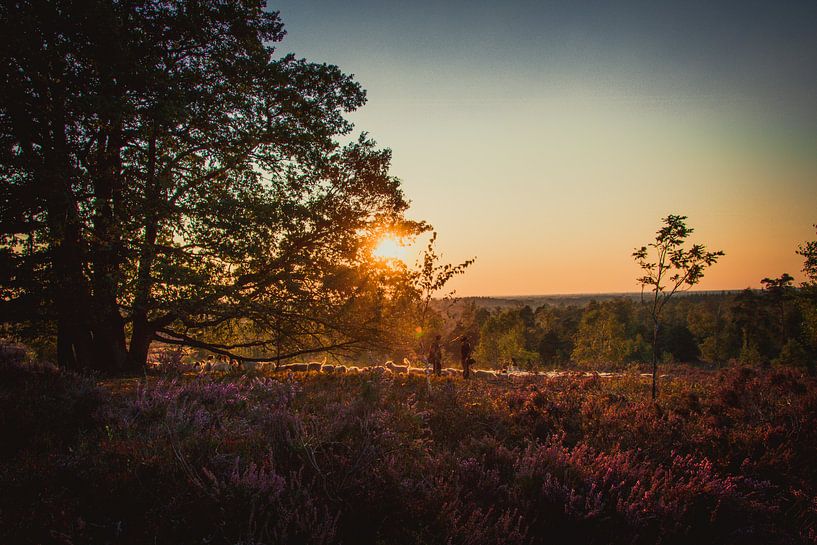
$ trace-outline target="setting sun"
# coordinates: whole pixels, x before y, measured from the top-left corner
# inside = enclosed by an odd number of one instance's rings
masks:
[[[405,262],[409,259],[410,250],[408,246],[401,242],[401,240],[391,235],[388,235],[381,238],[373,250],[373,254],[376,258],[391,260],[397,260]]]

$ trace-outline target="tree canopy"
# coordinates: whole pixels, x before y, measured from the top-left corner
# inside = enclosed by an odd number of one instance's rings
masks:
[[[372,266],[370,248],[363,241],[386,228],[407,235],[423,231],[426,225],[406,219],[407,202],[397,179],[389,175],[390,154],[363,134],[354,139],[344,115],[365,104],[365,91],[339,68],[277,53],[275,47],[286,35],[278,13],[267,11],[262,1],[43,1],[3,3],[0,14],[4,34],[0,41],[0,285],[4,320],[55,324],[58,361],[62,366],[116,371],[143,366],[152,340],[202,347],[243,359],[252,347],[260,359],[274,359],[317,350],[349,348],[378,335],[376,300],[382,299],[385,281],[399,281]],[[237,342],[222,333],[238,328],[254,333]]]

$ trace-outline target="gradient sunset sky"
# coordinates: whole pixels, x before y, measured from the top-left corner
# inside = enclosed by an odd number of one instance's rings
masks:
[[[758,287],[761,278],[788,272],[801,280],[802,259],[794,253],[798,243],[814,239],[817,220],[817,2],[685,1],[430,2],[332,1],[288,0],[269,4],[280,13],[289,34],[277,51],[336,65],[356,78],[368,92],[368,105],[351,117],[358,128],[394,152],[392,173],[400,178],[411,204],[410,215],[434,224],[446,261],[460,261],[476,255],[478,262],[452,284],[459,295],[505,295],[636,291],[638,270],[630,256],[634,247],[649,243],[667,213],[684,214],[696,231],[692,239],[728,253],[705,277],[699,288],[713,290]]]

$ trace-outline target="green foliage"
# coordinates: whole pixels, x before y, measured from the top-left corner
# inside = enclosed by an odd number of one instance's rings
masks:
[[[801,312],[803,317],[803,325],[802,337],[805,345],[809,346],[813,355],[817,349],[817,301],[815,301],[813,293],[809,293],[799,300]]]
[[[480,327],[479,343],[475,352],[475,357],[480,367],[499,368],[514,364],[518,366],[524,366],[529,361],[538,360],[538,353],[528,349],[528,327],[521,311],[513,310],[505,310],[489,316]]]
[[[778,356],[773,363],[780,365],[803,368],[806,369],[814,365],[809,356],[809,354],[805,347],[796,339],[789,339],[782,347]]]
[[[801,343],[806,352],[807,366],[812,373],[817,369],[817,240],[801,244],[796,252],[804,258],[803,270],[808,280],[802,284],[800,295],[797,299],[797,307],[802,318],[801,325],[802,329],[800,337]]]
[[[743,364],[750,365],[764,365],[768,363],[768,359],[761,353],[757,341],[745,334],[741,348],[738,354],[737,361]]]
[[[19,323],[46,320],[56,325],[58,359],[62,365],[114,370],[141,367],[154,338],[246,358],[250,351],[268,359],[325,349],[347,350],[382,336],[375,303],[389,294],[385,282],[404,283],[406,279],[381,274],[372,264],[364,240],[386,225],[410,234],[426,228],[404,217],[407,205],[398,180],[388,174],[391,152],[380,149],[364,134],[342,147],[338,141],[354,128],[345,116],[365,103],[365,91],[337,67],[276,54],[275,46],[285,37],[280,17],[257,2],[109,2],[60,0],[46,3],[21,1],[0,7],[0,22],[5,30],[0,45],[0,203],[0,287],[3,318]],[[231,328],[253,333],[252,338],[227,339]]]
[[[545,305],[535,310],[535,327],[536,349],[543,363],[549,365],[561,365],[568,364],[571,360],[571,354],[574,348],[575,336],[583,312],[580,308],[573,306],[549,306]]]
[[[803,243],[798,247],[797,254],[804,257],[804,262],[803,271],[806,275],[810,284],[817,285],[817,240],[816,240]],[[817,223],[814,226],[817,231]]]
[[[411,272],[411,281],[418,298],[416,316],[417,326],[421,328],[423,342],[429,336],[425,334],[429,329],[429,315],[432,299],[439,294],[454,277],[464,274],[467,268],[475,262],[475,257],[456,265],[442,262],[442,255],[438,253],[435,245],[438,233],[434,230],[423,253],[416,264],[415,270]],[[442,294],[442,300],[450,300],[454,295],[454,291]]]
[[[649,347],[642,337],[642,323],[634,304],[625,300],[616,300],[599,303],[591,303],[584,311],[575,338],[575,347],[572,353],[572,359],[579,364],[621,367],[624,364],[635,361],[643,361],[649,358]]]
[[[703,278],[705,269],[717,262],[719,258],[725,255],[723,251],[708,252],[704,245],[694,244],[688,248],[683,247],[687,239],[695,230],[686,225],[686,216],[670,215],[662,220],[665,225],[657,231],[655,241],[634,251],[633,257],[644,273],[638,280],[639,284],[653,292],[653,301],[650,308],[651,315],[656,321],[670,297],[680,290],[686,290],[697,284]],[[653,249],[652,262],[648,247]]]

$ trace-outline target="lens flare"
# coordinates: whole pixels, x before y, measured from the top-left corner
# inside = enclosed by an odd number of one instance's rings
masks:
[[[393,236],[388,235],[381,238],[373,250],[373,255],[377,258],[388,260],[396,260],[405,262],[409,256],[409,250],[406,246],[402,244],[400,240]]]

